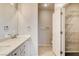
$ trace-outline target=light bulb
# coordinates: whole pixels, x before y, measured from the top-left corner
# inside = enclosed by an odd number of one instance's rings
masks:
[[[47,7],[47,4],[44,4],[44,7]]]

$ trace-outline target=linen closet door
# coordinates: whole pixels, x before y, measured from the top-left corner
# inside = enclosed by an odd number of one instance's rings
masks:
[[[65,7],[65,51],[66,55],[79,55],[79,4],[76,4],[72,3],[74,4],[69,4],[66,6]]]

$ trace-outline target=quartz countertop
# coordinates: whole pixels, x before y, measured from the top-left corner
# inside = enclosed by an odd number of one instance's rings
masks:
[[[0,56],[6,56],[12,52],[13,51],[19,46],[31,37],[30,35],[21,35],[16,38],[12,39],[8,39],[0,42]]]

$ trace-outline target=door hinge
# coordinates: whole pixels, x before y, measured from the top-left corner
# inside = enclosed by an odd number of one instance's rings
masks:
[[[61,12],[61,16],[63,13],[64,12]]]
[[[63,34],[62,30],[60,33],[61,34]]]
[[[63,54],[62,50],[60,53],[61,54]]]

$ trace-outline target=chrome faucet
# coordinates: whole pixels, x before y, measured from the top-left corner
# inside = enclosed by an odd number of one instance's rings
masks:
[[[13,35],[11,34],[7,34],[11,37],[9,38],[13,38],[12,39],[17,37],[17,34]]]

